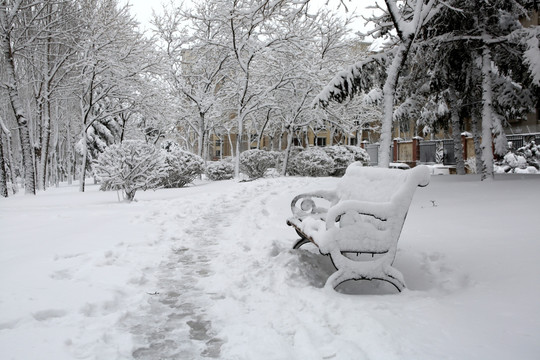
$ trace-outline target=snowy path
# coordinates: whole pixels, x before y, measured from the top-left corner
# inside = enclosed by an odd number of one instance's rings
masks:
[[[215,246],[218,239],[219,229],[227,224],[227,216],[226,195],[216,201],[213,197],[204,201],[179,199],[168,203],[164,214],[157,214],[157,218],[161,221],[162,232],[160,236],[173,240],[176,247],[168,258],[160,265],[158,289],[150,302],[150,307],[142,318],[135,317],[131,332],[141,338],[141,342],[148,344],[135,350],[132,355],[137,359],[171,359],[204,357],[219,358],[222,340],[214,337],[211,320],[207,317],[205,309],[211,300],[212,294],[207,294],[198,283],[198,279],[209,276],[209,260],[216,256]]]
[[[174,248],[168,258],[162,262],[156,276],[159,280],[155,292],[149,292],[150,297],[149,307],[136,312],[142,316],[131,316],[126,319],[126,324],[133,324],[130,330],[142,345],[133,351],[133,358],[140,359],[220,358],[222,345],[224,340],[216,336],[208,309],[224,296],[223,289],[212,285],[212,281],[223,274],[216,275],[216,271],[222,272],[233,269],[234,263],[238,263],[238,252],[246,252],[245,241],[237,240],[238,237],[257,236],[249,233],[249,228],[261,229],[260,223],[264,223],[269,214],[264,205],[269,196],[277,193],[270,191],[273,184],[265,182],[261,185],[237,184],[233,193],[224,194],[212,193],[194,198],[178,199],[160,204],[161,209],[154,209],[148,221],[159,221],[161,241],[173,241]],[[245,224],[241,234],[229,231],[232,222]],[[212,269],[211,261],[222,265],[220,269]],[[258,209],[256,213],[251,213],[254,209]],[[229,272],[232,277],[237,276]]]

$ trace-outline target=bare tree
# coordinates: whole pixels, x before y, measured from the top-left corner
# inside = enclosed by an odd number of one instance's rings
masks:
[[[126,111],[129,102],[124,101],[134,95],[131,85],[135,82],[142,81],[141,75],[155,64],[148,57],[151,52],[150,44],[142,35],[135,30],[135,22],[129,13],[127,5],[119,8],[116,1],[96,0],[82,1],[81,8],[85,22],[81,41],[78,42],[78,48],[79,59],[76,67],[80,85],[79,96],[80,110],[83,127],[79,147],[82,157],[80,176],[80,190],[84,191],[86,172],[90,157],[89,146],[94,140],[99,150],[103,151],[105,146],[115,141],[114,137],[121,131],[117,121],[119,115]],[[95,137],[96,133],[102,133],[101,140]]]
[[[3,137],[3,133],[4,132],[0,131],[0,196],[4,197],[8,197],[7,176],[3,150],[3,143],[2,139]]]
[[[18,88],[20,84],[15,65],[16,61],[15,58],[24,46],[24,44],[20,44],[18,40],[21,33],[25,33],[28,28],[35,25],[35,21],[25,22],[18,19],[24,12],[35,6],[42,7],[46,5],[30,2],[2,0],[0,4],[0,43],[4,61],[6,80],[3,86],[7,89],[11,105],[18,125],[23,158],[25,178],[25,194],[36,194],[34,161],[33,158],[29,127],[29,119],[24,108]],[[20,24],[24,24],[22,29]]]
[[[38,179],[37,184],[39,189],[45,189],[47,176],[47,166],[51,152],[51,133],[54,126],[58,126],[57,122],[60,114],[52,111],[53,102],[61,101],[61,92],[65,78],[70,76],[70,58],[74,56],[75,52],[74,42],[75,38],[77,10],[68,2],[46,1],[44,12],[39,21],[42,35],[36,38],[36,44],[28,49],[32,54],[32,65],[35,70],[34,80],[35,88],[35,95],[37,106],[37,114],[40,132],[35,145],[39,156],[37,169]]]
[[[300,30],[307,17],[302,16],[306,2],[296,2],[285,0],[273,1],[238,0],[231,3],[221,2],[216,15],[223,33],[227,34],[226,41],[221,44],[233,58],[235,64],[232,75],[224,85],[228,94],[230,102],[235,104],[235,114],[237,125],[235,176],[239,175],[239,156],[242,151],[242,143],[246,118],[258,110],[272,105],[270,100],[272,92],[291,81],[289,69],[286,73],[276,74],[269,73],[267,67],[260,64],[268,65],[268,60],[272,60],[286,44],[302,39]]]
[[[18,191],[17,179],[15,173],[15,164],[13,159],[12,146],[12,134],[4,122],[1,115],[0,117],[0,137],[3,132],[6,139],[6,145],[4,156],[4,161],[7,168],[9,168],[9,176],[11,180],[13,193],[16,194]],[[7,179],[7,173],[6,176]]]
[[[164,6],[163,15],[155,17],[153,22],[163,51],[167,61],[166,77],[178,101],[181,121],[197,134],[197,154],[207,160],[207,143],[210,131],[213,126],[213,120],[220,115],[219,106],[230,55],[223,47],[215,44],[223,42],[221,31],[219,24],[213,16],[212,2],[204,2],[194,5],[194,9],[186,12],[181,6],[177,7],[172,4]]]

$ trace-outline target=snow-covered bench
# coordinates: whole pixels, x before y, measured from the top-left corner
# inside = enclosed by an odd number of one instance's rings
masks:
[[[333,191],[320,191],[298,195],[292,200],[291,207],[294,216],[287,220],[287,224],[294,227],[300,238],[294,246],[295,250],[307,243],[312,242],[318,247],[321,254],[330,256],[337,271],[328,278],[325,286],[334,288],[346,280],[368,280],[377,279],[387,281],[401,291],[405,286],[402,274],[392,266],[397,250],[397,243],[416,187],[428,185],[430,177],[429,169],[425,166],[418,166],[409,170],[390,169],[362,166],[355,163],[348,167],[345,174],[338,182],[337,188]]]

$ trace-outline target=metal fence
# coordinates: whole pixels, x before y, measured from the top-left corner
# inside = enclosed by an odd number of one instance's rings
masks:
[[[419,142],[419,163],[437,163],[437,151],[441,152],[442,162],[445,165],[455,165],[456,163],[454,148],[454,143],[452,139],[446,139],[442,140],[424,140]],[[507,139],[511,145],[510,150],[515,150],[534,140],[536,144],[540,144],[540,133],[535,133],[531,134],[507,135]],[[378,164],[378,152],[379,144],[366,144],[365,148],[370,157],[370,165],[375,166]],[[390,150],[390,154],[393,154],[393,144]]]
[[[531,142],[533,139],[537,145],[540,144],[540,133],[535,133],[537,134],[533,134],[511,135],[507,135],[507,139],[510,144],[511,142],[511,146],[510,149],[514,151],[522,147],[526,144]]]
[[[420,153],[420,160],[418,160],[422,163],[435,163],[436,161],[436,153],[437,143],[433,141],[423,141],[419,143]]]

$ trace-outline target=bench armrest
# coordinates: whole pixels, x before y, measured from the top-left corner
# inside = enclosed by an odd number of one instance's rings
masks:
[[[316,191],[316,192],[300,194],[293,199],[291,203],[291,210],[294,216],[299,219],[303,219],[310,216],[315,216],[324,220],[326,218],[326,214],[329,208],[335,205],[339,199],[337,193],[333,191],[320,191]],[[317,205],[315,199],[320,199],[325,200],[327,207]]]

